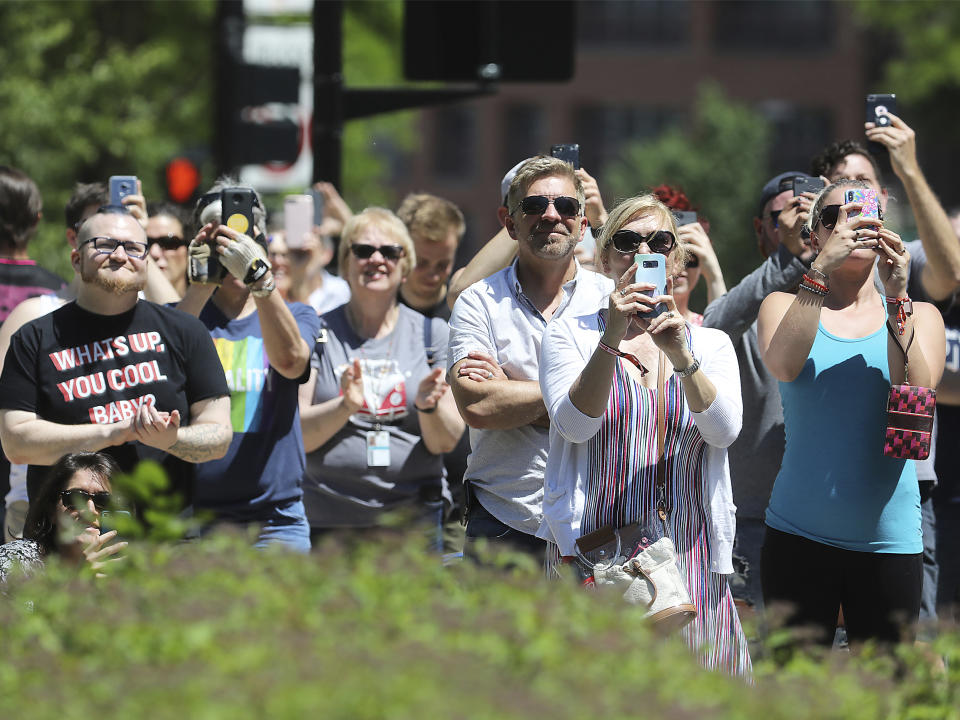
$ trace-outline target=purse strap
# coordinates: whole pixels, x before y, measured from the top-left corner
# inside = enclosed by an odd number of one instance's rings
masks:
[[[915,328],[911,328],[911,334],[907,344],[906,349],[901,345],[899,339],[890,326],[889,322],[885,322],[886,327],[891,337],[904,354],[904,384],[909,385],[908,372],[908,352],[914,340],[915,334]]]
[[[666,527],[666,467],[664,446],[666,429],[666,414],[665,377],[667,369],[665,355],[659,351],[659,358],[657,387],[656,420],[657,426],[656,431],[657,453],[656,477],[657,511],[661,521]]]

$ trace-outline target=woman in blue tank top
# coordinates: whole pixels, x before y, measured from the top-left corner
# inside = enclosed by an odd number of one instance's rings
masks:
[[[819,253],[796,294],[774,293],[764,300],[757,325],[764,362],[781,384],[787,446],[766,513],[767,532],[762,554],[764,599],[768,607],[779,602],[789,607],[787,625],[814,627],[822,644],[832,642],[840,607],[852,643],[870,639],[895,643],[918,617],[922,579],[922,552],[919,493],[913,462],[883,455],[887,398],[891,384],[905,384],[905,347],[909,355],[909,384],[936,388],[943,369],[945,353],[943,322],[937,309],[926,303],[905,304],[909,256],[900,237],[875,218],[861,216],[865,204],[845,201],[845,189],[869,189],[864,182],[843,179],[820,192],[808,220],[812,246]],[[874,269],[877,258],[886,299],[874,285]]]

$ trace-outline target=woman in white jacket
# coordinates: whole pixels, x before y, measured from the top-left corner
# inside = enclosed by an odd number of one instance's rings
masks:
[[[538,535],[554,543],[563,562],[575,555],[575,539],[607,524],[619,527],[655,516],[660,507],[665,511],[668,533],[676,546],[680,568],[697,610],[697,618],[682,631],[690,647],[700,654],[704,665],[738,675],[751,674],[749,651],[725,576],[732,572],[731,552],[736,523],[725,448],[738,436],[742,419],[739,373],[733,346],[724,332],[686,324],[670,294],[649,298],[653,284],[635,282],[635,253],[664,254],[668,278],[684,265],[686,251],[678,241],[673,214],[651,194],[626,200],[611,212],[597,242],[597,267],[617,283],[606,308],[588,315],[562,318],[549,324],[543,338],[539,379],[551,423],[550,450],[545,479],[544,520]],[[657,493],[657,413],[665,417],[664,462],[666,483],[663,494]],[[665,407],[658,407],[658,378],[663,375]],[[666,306],[666,312],[648,320],[657,304]]]

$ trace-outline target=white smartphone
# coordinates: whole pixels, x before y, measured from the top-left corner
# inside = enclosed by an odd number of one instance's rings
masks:
[[[636,254],[635,259],[638,265],[635,275],[635,282],[640,283],[647,283],[654,284],[656,288],[645,293],[652,297],[666,294],[666,271],[665,267],[666,257],[661,254]],[[657,317],[668,310],[663,303],[658,303],[650,313],[640,313],[640,316],[650,319]]]
[[[288,248],[293,249],[300,249],[304,247],[307,238],[312,231],[314,220],[314,204],[312,195],[289,195],[284,198],[284,221],[285,237]]]

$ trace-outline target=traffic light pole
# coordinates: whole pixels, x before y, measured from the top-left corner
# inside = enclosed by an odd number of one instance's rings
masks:
[[[341,190],[343,124],[345,120],[361,118],[381,113],[454,102],[495,93],[498,87],[493,82],[467,86],[430,89],[380,88],[350,89],[344,88],[342,63],[343,49],[343,2],[339,0],[315,1],[313,11],[314,106],[312,131],[313,147],[313,181],[327,180]]]

